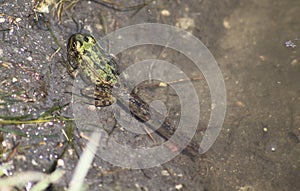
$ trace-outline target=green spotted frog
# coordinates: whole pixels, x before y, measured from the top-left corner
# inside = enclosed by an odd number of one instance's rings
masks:
[[[118,66],[117,64],[111,55],[107,54],[103,48],[92,35],[88,34],[84,34],[76,33],[71,36],[68,41],[67,50],[68,66],[68,70],[71,76],[75,77],[79,74],[82,79],[88,84],[93,84],[95,87],[94,93],[95,99],[95,106],[100,107],[108,106],[115,102],[115,98],[112,95],[112,90],[113,86],[117,83],[118,79]]]
[[[123,87],[119,79],[119,75],[118,66],[112,56],[108,54],[92,35],[88,34],[82,34],[78,33],[73,35],[69,38],[67,47],[68,67],[68,71],[74,78],[79,74],[82,79],[88,84],[94,85],[94,90],[95,106],[100,107],[108,106],[118,100],[117,104],[118,104],[127,111],[132,113],[139,121],[145,122],[151,119],[149,105],[136,94],[137,90],[130,93],[126,86]],[[170,128],[170,122],[162,117],[160,113],[153,110],[154,118],[164,122],[164,128],[157,129],[149,124],[147,126],[154,130],[162,137],[167,140],[172,136],[166,128]],[[112,95],[112,88],[118,83],[118,94],[116,95],[117,99]],[[125,98],[129,98],[129,105],[130,111],[128,111]]]

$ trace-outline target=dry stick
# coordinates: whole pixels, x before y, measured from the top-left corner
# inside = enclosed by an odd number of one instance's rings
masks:
[[[154,143],[156,144],[157,143],[153,136],[152,136],[150,131],[149,133],[149,130],[145,127],[144,126],[144,130],[153,142]]]
[[[122,7],[119,5],[113,2],[111,3],[107,1],[93,0],[90,1],[93,2],[97,4],[99,4],[103,6],[113,10],[116,11],[124,12],[138,10],[144,7],[150,3],[153,1],[147,2],[145,2],[140,4],[127,7]]]
[[[143,88],[161,87],[167,87],[169,85],[175,84],[188,82],[191,81],[198,81],[203,80],[203,77],[194,77],[186,79],[181,79],[168,82],[167,82],[147,83],[141,85],[140,84],[138,88],[140,89]]]
[[[4,161],[5,163],[13,159],[13,158],[16,154],[18,150],[19,146],[20,148],[21,142],[18,142],[13,148],[11,152],[9,153],[7,157]]]

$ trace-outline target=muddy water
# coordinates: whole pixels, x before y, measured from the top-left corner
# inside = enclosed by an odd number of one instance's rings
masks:
[[[184,27],[182,21],[194,21],[186,29],[203,42],[215,57],[225,80],[227,95],[227,113],[222,130],[215,143],[207,153],[191,158],[183,154],[158,167],[142,170],[130,170],[117,168],[100,159],[96,159],[86,181],[91,190],[159,190],[283,190],[299,190],[300,122],[300,56],[299,52],[300,42],[292,40],[300,37],[300,2],[291,0],[287,1],[257,0],[247,1],[204,1],[154,1],[137,12],[121,12],[106,8],[100,5],[83,1],[70,12],[73,18],[84,26],[83,31],[93,33],[97,38],[104,35],[101,18],[105,18],[109,32],[121,27],[139,23],[155,22]],[[26,107],[35,108],[42,111],[57,101],[62,104],[68,102],[70,97],[64,93],[70,83],[67,74],[62,66],[64,51],[49,61],[47,59],[56,47],[49,32],[43,28],[43,19],[36,23],[32,22],[31,3],[1,1],[1,12],[22,19],[12,34],[4,30],[0,46],[2,62],[7,61],[17,65],[12,71],[3,70],[2,74],[7,74],[13,71],[13,75],[20,83],[5,84],[10,91],[19,88],[23,90],[30,89],[29,95],[37,95],[35,105],[16,105],[17,108]],[[65,140],[61,133],[62,124],[47,125],[31,126],[25,130],[39,134],[57,134],[56,139],[48,139],[46,145],[30,148],[24,152],[25,161],[18,158],[14,159],[15,170],[34,170],[43,171],[49,168],[54,160],[53,156],[61,152],[57,145]],[[124,65],[138,60],[139,56],[147,58],[169,55],[168,59],[193,75],[202,76],[200,72],[194,72],[194,68],[189,67],[187,59],[179,56],[175,53],[164,51],[160,48],[141,51],[142,47],[129,53],[127,58],[126,51],[120,60]],[[196,89],[201,98],[201,122],[194,141],[199,141],[205,130],[210,115],[210,93],[205,80],[195,82]],[[60,24],[48,13],[44,17],[51,21],[53,30],[64,46],[69,35],[77,31],[77,26],[71,19],[65,16]],[[64,159],[67,174],[58,184],[59,188],[67,185],[77,161],[71,151]],[[43,140],[27,138],[18,138],[30,145]],[[291,40],[297,45],[293,48],[284,46],[287,40]],[[31,79],[29,85],[20,79]],[[8,116],[16,113],[4,110]],[[5,29],[9,26],[4,22],[1,29]],[[12,140],[12,135],[7,135],[7,141]],[[22,71],[16,63],[22,63]],[[31,164],[33,160],[38,162],[38,165]],[[67,109],[66,113],[71,116],[71,111]],[[172,112],[176,114],[176,108]]]

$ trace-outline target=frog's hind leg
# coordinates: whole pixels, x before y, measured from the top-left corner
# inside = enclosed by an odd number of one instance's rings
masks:
[[[98,85],[96,86],[95,87],[95,92],[94,90],[95,100],[95,106],[98,107],[102,107],[109,106],[115,102],[115,98],[112,95],[112,87],[110,86],[102,85]]]

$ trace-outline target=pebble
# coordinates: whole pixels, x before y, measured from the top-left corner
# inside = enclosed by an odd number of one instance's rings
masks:
[[[164,176],[170,176],[169,172],[167,170],[163,170],[162,172],[161,170],[161,174]]]
[[[193,30],[195,26],[195,24],[194,19],[186,17],[182,17],[184,18],[178,18],[177,20],[176,27],[182,28],[184,30]]]
[[[237,100],[236,105],[240,107],[245,107],[245,104],[243,102],[239,101],[238,102]]]
[[[0,18],[0,23],[4,23],[6,19],[4,18]]]
[[[298,64],[298,60],[297,59],[293,59],[290,64],[293,66],[296,66]]]
[[[268,128],[266,127],[264,127],[263,130],[263,132],[266,132],[264,133],[268,132]]]
[[[34,59],[30,56],[26,58],[28,61],[32,61]]]
[[[226,17],[223,21],[223,25],[225,29],[230,29],[231,27],[231,26],[227,18]]]
[[[265,61],[266,60],[265,56],[262,55],[260,56],[259,57],[261,61]]]
[[[182,189],[183,185],[181,184],[179,184],[174,187],[178,190]]]
[[[161,14],[164,16],[170,16],[170,12],[167,10],[165,9],[161,11]]]
[[[33,166],[38,166],[38,164],[33,158],[31,162]]]
[[[14,83],[18,81],[17,78],[13,77],[12,79],[12,83]]]

